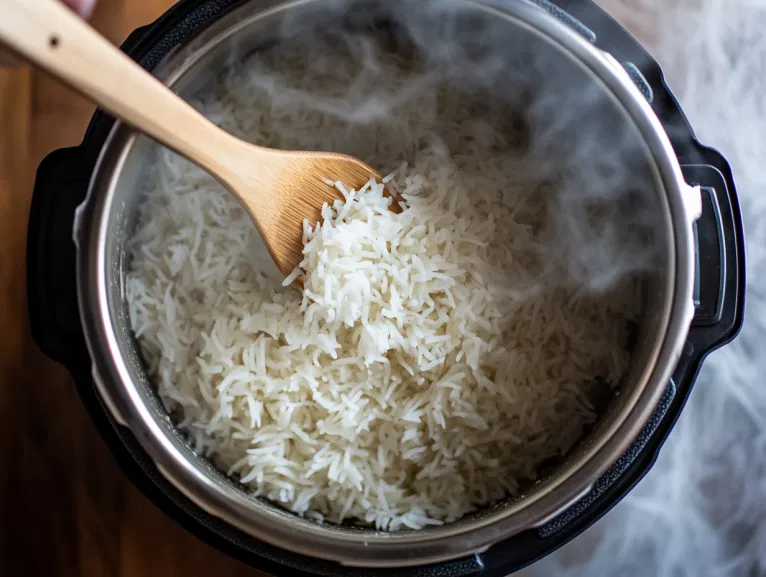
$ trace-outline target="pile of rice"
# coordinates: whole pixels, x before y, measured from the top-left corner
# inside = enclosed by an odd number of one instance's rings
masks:
[[[255,142],[288,148],[329,148],[358,154],[378,167],[393,171],[388,178],[405,200],[402,214],[391,213],[381,184],[373,181],[360,191],[342,190],[346,199],[324,209],[324,221],[306,229],[301,291],[284,285],[250,221],[234,199],[202,171],[166,151],[147,192],[132,243],[127,289],[131,324],[162,401],[196,450],[255,493],[310,519],[371,525],[386,531],[450,522],[472,510],[515,493],[525,481],[535,480],[540,463],[567,452],[597,415],[592,401],[618,383],[629,359],[626,344],[637,301],[620,287],[593,294],[548,273],[542,249],[546,197],[519,173],[524,160],[489,120],[460,118],[466,108],[440,95],[421,90],[395,102],[394,118],[353,123],[357,95],[381,73],[396,79],[404,74],[385,61],[364,76],[354,60],[315,50],[311,59],[295,48],[290,53],[251,58],[197,103],[204,112],[232,132]]]

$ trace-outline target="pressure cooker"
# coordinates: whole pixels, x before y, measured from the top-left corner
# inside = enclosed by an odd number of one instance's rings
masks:
[[[588,435],[552,473],[510,499],[443,526],[412,532],[383,532],[365,528],[324,525],[299,517],[255,498],[196,453],[167,416],[144,369],[126,314],[124,284],[127,240],[135,220],[137,197],[130,188],[147,152],[131,129],[103,112],[95,112],[80,146],[51,152],[38,166],[28,233],[28,296],[33,337],[44,353],[70,370],[86,409],[128,478],[154,503],[197,537],[244,563],[275,575],[372,576],[500,576],[509,574],[554,551],[588,528],[621,500],[650,469],[685,404],[705,356],[734,338],[742,325],[745,281],[743,232],[734,179],[723,155],[699,142],[665,80],[660,66],[627,31],[590,0],[453,0],[424,15],[425,2],[407,0],[182,0],[152,24],[134,31],[121,47],[124,52],[186,98],[236,55],[269,48],[286,22],[308,22],[312,26],[396,25],[393,14],[432,18],[436,26],[448,12],[455,25],[492,26],[492,30],[525,38],[525,45],[575,66],[608,96],[611,107],[634,126],[647,169],[656,183],[656,210],[666,221],[664,271],[651,285],[655,300],[650,328],[637,348],[632,381]]]

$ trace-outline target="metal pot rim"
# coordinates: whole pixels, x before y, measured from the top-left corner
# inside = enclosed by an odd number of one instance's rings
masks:
[[[665,304],[665,339],[658,351],[648,379],[635,390],[635,402],[588,450],[579,469],[558,479],[549,492],[484,518],[422,531],[397,533],[355,532],[304,522],[296,523],[294,515],[266,510],[242,492],[235,498],[223,492],[207,473],[195,466],[155,421],[138,390],[120,354],[107,297],[105,241],[114,185],[134,138],[126,127],[116,122],[102,150],[84,203],[78,210],[75,226],[77,253],[78,299],[87,345],[93,361],[93,376],[99,393],[116,420],[130,429],[165,477],[203,510],[270,544],[305,555],[337,561],[347,565],[391,567],[440,562],[483,551],[493,544],[527,528],[539,526],[587,494],[593,483],[623,453],[642,428],[660,398],[682,351],[693,313],[693,241],[690,222],[697,216],[684,191],[685,185],[677,159],[665,131],[645,99],[618,62],[528,0],[503,5],[502,10],[492,5],[490,0],[462,0],[480,10],[528,28],[555,41],[602,82],[633,121],[650,150],[666,192],[667,209],[673,224],[674,253],[669,256],[675,274],[672,301]],[[257,19],[323,0],[293,0],[244,16],[248,3],[223,16],[215,25],[218,42]],[[185,51],[194,54],[165,78],[171,84],[183,75],[211,46],[211,40],[204,31]]]

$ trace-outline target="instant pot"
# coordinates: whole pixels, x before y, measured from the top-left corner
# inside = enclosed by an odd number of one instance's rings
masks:
[[[242,562],[275,575],[374,576],[505,576],[554,551],[589,527],[625,496],[650,468],[684,406],[705,355],[733,339],[742,325],[745,282],[743,230],[731,169],[722,154],[699,143],[653,58],[616,22],[589,0],[455,0],[448,2],[452,24],[467,23],[486,33],[481,22],[491,22],[493,32],[529,35],[528,45],[568,61],[608,96],[609,105],[633,124],[647,162],[641,166],[657,186],[656,210],[664,217],[666,238],[661,272],[647,290],[653,309],[644,332],[639,331],[630,380],[587,438],[561,463],[515,497],[444,526],[413,532],[385,533],[369,529],[323,525],[297,517],[249,495],[194,452],[166,415],[147,377],[128,325],[124,299],[125,244],[134,222],[136,197],[133,193],[151,143],[101,111],[95,114],[80,146],[51,152],[38,169],[31,209],[28,239],[28,291],[33,337],[45,354],[69,368],[88,412],[127,476],[160,508],[201,539]],[[400,14],[422,15],[422,4],[409,0],[183,0],[152,24],[132,33],[121,49],[186,98],[233,57],[269,46],[286,22],[309,22],[318,27],[329,16],[356,26],[383,22],[395,5]],[[428,15],[437,25],[445,15],[438,12]]]

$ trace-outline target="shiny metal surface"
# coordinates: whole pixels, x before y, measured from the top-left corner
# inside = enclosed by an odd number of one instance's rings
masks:
[[[613,105],[632,122],[644,148],[657,189],[657,210],[662,212],[665,225],[663,272],[652,280],[648,306],[651,310],[620,394],[593,431],[555,471],[512,500],[447,525],[416,532],[392,533],[315,524],[250,496],[193,452],[169,421],[141,364],[130,330],[124,303],[125,244],[139,199],[134,187],[144,169],[150,143],[118,123],[104,148],[90,186],[88,198],[78,211],[75,232],[78,254],[78,284],[80,312],[93,362],[96,386],[115,418],[130,429],[161,471],[182,492],[201,508],[259,539],[293,552],[356,566],[387,567],[435,563],[481,551],[497,541],[537,525],[582,497],[593,482],[614,462],[637,435],[659,399],[677,361],[692,317],[693,248],[691,226],[695,211],[669,141],[654,113],[622,68],[614,60],[535,5],[525,1],[498,3],[465,0],[457,2],[465,11],[501,22],[511,31],[524,31],[583,71],[608,94]],[[323,0],[253,0],[225,16],[159,66],[157,73],[182,95],[192,94],[229,60],[271,41],[286,20],[337,18],[348,5],[367,5],[366,0],[344,2]],[[391,0],[390,5],[408,3]]]

